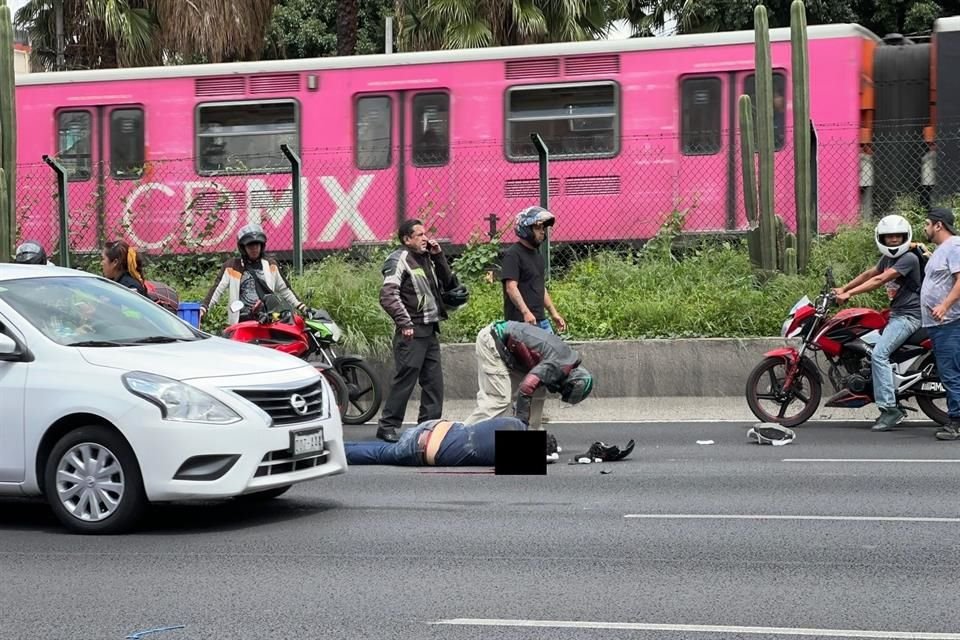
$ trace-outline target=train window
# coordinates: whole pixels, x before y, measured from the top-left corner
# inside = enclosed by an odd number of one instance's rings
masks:
[[[390,97],[384,96],[368,96],[357,99],[355,110],[355,131],[356,165],[358,169],[383,169],[391,166],[392,129],[392,102]]]
[[[785,118],[786,114],[786,74],[775,70],[773,74],[774,114],[774,142],[775,152],[780,150],[785,146],[786,130]],[[743,93],[750,96],[754,109],[754,122],[756,126],[756,116],[755,107],[756,103],[755,84],[755,74],[749,74],[744,78]]]
[[[414,96],[412,114],[412,157],[414,165],[418,167],[435,167],[447,165],[449,158],[449,95],[444,93],[422,93]]]
[[[506,151],[508,158],[515,160],[532,160],[538,157],[530,135],[538,132],[547,145],[552,158],[601,158],[615,156],[619,149],[619,98],[617,85],[613,82],[508,88]]]
[[[290,163],[279,148],[283,143],[296,148],[299,137],[299,125],[297,105],[291,101],[269,101],[265,102],[199,105],[197,120],[197,171],[202,174],[225,173],[260,173],[287,172],[291,170]]]
[[[58,115],[57,123],[58,129],[57,157],[66,170],[69,181],[83,181],[91,179],[91,142],[92,120],[90,112],[86,111],[61,111]]]
[[[713,155],[721,150],[721,80],[716,77],[685,78],[681,83],[681,147],[683,155]]]
[[[144,117],[143,110],[139,108],[114,109],[110,114],[110,163],[111,175],[117,179],[134,179],[140,177],[143,171],[145,147],[144,130]]]

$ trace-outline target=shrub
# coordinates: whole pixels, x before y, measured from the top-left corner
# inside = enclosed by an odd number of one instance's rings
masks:
[[[824,286],[824,271],[831,266],[838,284],[842,284],[878,260],[871,221],[816,240],[808,274],[796,276],[777,275],[760,283],[751,267],[745,241],[707,241],[673,252],[661,236],[641,250],[606,250],[589,253],[556,272],[547,288],[568,324],[568,336],[574,340],[691,337],[749,337],[777,335],[787,310],[803,295],[815,296]],[[379,305],[380,270],[385,250],[337,255],[309,265],[302,277],[289,277],[290,285],[307,304],[327,309],[346,333],[346,351],[382,357],[389,353],[393,325]],[[477,237],[453,263],[472,294],[467,305],[453,312],[442,328],[441,339],[447,342],[471,342],[482,325],[501,317],[503,300],[501,284],[490,278],[487,271],[496,260],[500,237],[487,242]],[[216,277],[218,261],[199,258],[191,260],[169,261],[152,266],[149,276],[177,287],[184,301],[201,300]],[[907,199],[899,204],[901,210],[916,226],[915,239],[922,239],[923,208]],[[225,300],[206,315],[203,327],[218,334],[226,323]],[[856,304],[878,308],[887,303],[880,291],[857,298]],[[674,235],[676,229],[665,227],[664,234]],[[97,271],[100,265],[92,263],[86,267]]]

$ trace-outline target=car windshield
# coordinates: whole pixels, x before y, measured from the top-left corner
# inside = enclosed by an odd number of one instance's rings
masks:
[[[196,340],[206,337],[155,303],[132,290],[98,277],[64,277],[60,276],[0,281],[0,299],[51,340],[61,345],[102,347]]]

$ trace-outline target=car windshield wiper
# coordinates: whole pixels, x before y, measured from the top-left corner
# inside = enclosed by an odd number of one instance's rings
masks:
[[[99,340],[89,340],[85,341],[80,341],[66,344],[66,346],[77,347],[115,347],[128,346],[123,343],[113,341]]]
[[[129,344],[153,344],[168,343],[182,341],[193,341],[193,338],[179,338],[168,336],[150,336],[142,338],[126,341]]]

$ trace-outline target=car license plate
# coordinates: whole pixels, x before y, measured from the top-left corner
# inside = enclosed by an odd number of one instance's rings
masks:
[[[321,428],[305,431],[291,432],[291,445],[290,449],[292,458],[298,458],[313,455],[322,452],[324,447],[323,433]]]

